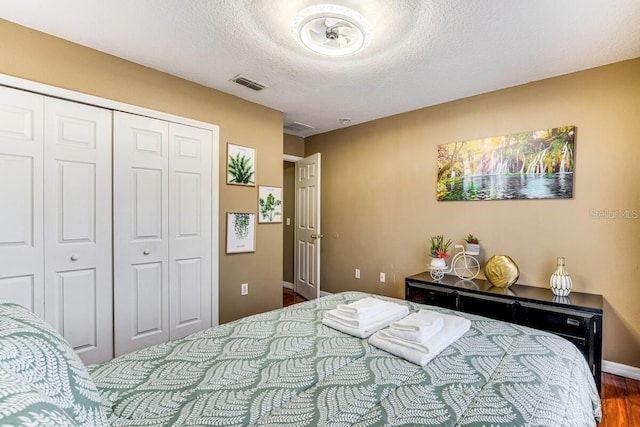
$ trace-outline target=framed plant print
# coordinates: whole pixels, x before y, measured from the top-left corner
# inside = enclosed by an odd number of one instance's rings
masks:
[[[278,187],[259,186],[259,198],[258,209],[259,213],[258,220],[259,223],[282,223],[282,189]]]
[[[559,127],[439,145],[437,157],[437,174],[436,195],[438,201],[537,199],[569,199],[573,197],[574,188],[575,139],[576,127],[572,125]]]
[[[256,150],[253,148],[228,143],[227,148],[227,184],[251,186],[255,186],[256,162]]]
[[[255,252],[255,213],[249,213],[227,212],[227,227],[226,254],[249,252]]]

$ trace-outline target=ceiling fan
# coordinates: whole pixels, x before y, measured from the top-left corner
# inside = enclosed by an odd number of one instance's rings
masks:
[[[346,55],[354,53],[362,49],[367,41],[370,30],[366,21],[363,17],[350,9],[342,7],[326,5],[321,5],[303,10],[294,21],[294,35],[307,48],[315,52],[327,55]]]

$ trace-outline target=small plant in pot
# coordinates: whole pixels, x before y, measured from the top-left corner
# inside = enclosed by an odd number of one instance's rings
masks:
[[[471,255],[478,255],[480,251],[480,247],[479,240],[475,235],[469,234],[466,239],[466,253],[470,254]]]
[[[446,268],[446,260],[449,256],[447,252],[452,242],[451,240],[444,241],[444,235],[438,235],[430,237],[430,249],[431,261],[430,266],[433,268]]]

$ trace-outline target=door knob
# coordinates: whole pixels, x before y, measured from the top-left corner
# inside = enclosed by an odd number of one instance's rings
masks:
[[[312,234],[310,237],[313,239],[319,239],[323,238],[323,234]]]
[[[143,251],[143,255],[147,255],[150,254],[151,250],[150,252],[150,249],[146,248]]]
[[[76,261],[80,258],[79,257],[77,254],[73,254],[70,256],[70,260],[72,261]]]

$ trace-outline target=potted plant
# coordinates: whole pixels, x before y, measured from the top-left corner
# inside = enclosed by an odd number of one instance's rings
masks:
[[[471,255],[479,255],[480,251],[480,247],[479,240],[475,235],[469,234],[466,239],[466,253],[470,254]]]
[[[430,266],[433,268],[440,268],[438,269],[446,268],[446,260],[449,256],[447,252],[452,242],[451,240],[444,241],[443,235],[438,235],[430,237],[430,249],[431,261]]]

